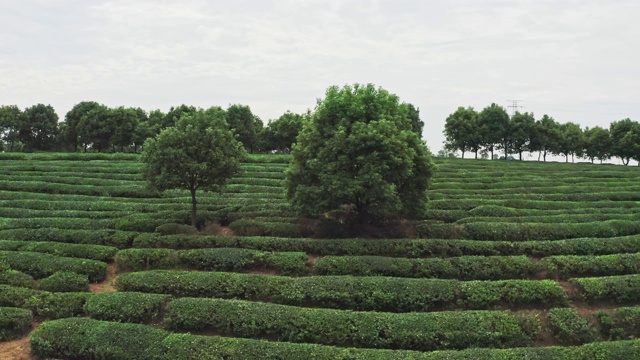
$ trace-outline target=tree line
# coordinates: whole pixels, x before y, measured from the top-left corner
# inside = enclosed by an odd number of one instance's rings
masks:
[[[491,159],[495,158],[495,150],[501,150],[506,160],[517,154],[521,161],[523,152],[537,152],[544,162],[548,154],[565,156],[566,163],[571,156],[572,163],[576,157],[589,159],[593,163],[596,159],[601,162],[615,157],[620,158],[624,165],[628,165],[631,159],[640,161],[640,123],[628,118],[612,122],[608,128],[597,126],[582,129],[580,125],[572,122],[559,123],[547,114],[536,120],[534,114],[527,112],[517,112],[510,117],[504,108],[494,103],[478,112],[471,107],[460,107],[446,118],[444,133],[446,139],[445,150],[461,151],[463,157],[466,152],[474,153],[477,160],[478,154],[485,155],[491,154]]]
[[[160,110],[146,111],[140,108],[126,107],[121,106],[114,108],[92,101],[83,101],[74,106],[61,121],[52,106],[41,104],[34,105],[23,110],[16,105],[0,106],[0,151],[22,151],[26,152],[51,151],[139,152],[146,139],[157,136],[164,129],[175,126],[178,119],[184,115],[194,114],[201,110],[205,112],[218,115],[222,113],[228,127],[247,150],[252,153],[278,152],[288,153],[308,114],[297,114],[288,111],[276,119],[268,122],[265,126],[259,117],[253,114],[249,106],[238,104],[229,105],[226,111],[217,105],[204,110],[183,104],[172,108],[166,113]]]

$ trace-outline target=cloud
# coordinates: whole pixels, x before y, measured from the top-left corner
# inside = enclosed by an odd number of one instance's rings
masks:
[[[481,1],[345,0],[185,1],[117,0],[83,1],[79,0],[27,1],[8,0],[0,4],[0,95],[8,105],[14,103],[24,107],[40,102],[52,104],[62,117],[77,101],[94,100],[113,106],[140,106],[150,110],[185,103],[204,107],[237,103],[247,104],[265,121],[289,110],[301,112],[313,107],[329,85],[371,81],[419,107],[426,125],[425,138],[434,149],[441,148],[444,119],[459,106],[482,108],[493,102],[506,106],[506,99],[523,99],[526,110],[553,115],[557,120],[606,125],[620,116],[638,118],[638,62],[640,55],[640,25],[635,20],[640,14],[640,5],[633,1]]]

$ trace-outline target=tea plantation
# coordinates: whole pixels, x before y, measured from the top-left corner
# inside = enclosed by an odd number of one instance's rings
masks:
[[[32,353],[39,358],[92,359],[640,359],[640,305],[640,168],[605,165],[450,159],[436,159],[439,168],[429,192],[427,218],[415,226],[415,237],[403,239],[315,239],[309,223],[294,216],[284,196],[283,179],[289,156],[252,156],[221,194],[204,193],[198,198],[200,233],[185,225],[190,222],[190,195],[174,190],[161,195],[145,187],[138,155],[69,154],[0,154],[0,342],[28,336]]]

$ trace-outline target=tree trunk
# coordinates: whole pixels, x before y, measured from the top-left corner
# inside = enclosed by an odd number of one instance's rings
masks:
[[[522,151],[519,151],[519,160],[522,161]]]
[[[547,151],[545,149],[543,157],[543,162],[546,162]]]
[[[197,228],[197,208],[196,193],[196,189],[192,186],[190,190],[191,192],[192,202],[191,219],[191,223],[193,227]]]
[[[542,154],[542,151],[539,151],[538,160],[539,162]]]
[[[462,157],[464,160],[464,156],[465,152],[466,151],[462,150]]]
[[[490,150],[491,150],[491,160],[494,160],[494,154],[493,145]]]
[[[475,152],[475,158],[477,161],[478,157],[478,149],[476,149]]]

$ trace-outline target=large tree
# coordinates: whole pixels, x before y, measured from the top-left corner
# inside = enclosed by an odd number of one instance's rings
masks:
[[[631,158],[634,158],[633,139],[633,134],[628,135],[628,133],[632,132],[640,126],[640,124],[628,118],[621,120],[612,122],[610,125],[610,133],[612,141],[612,155],[620,158],[624,165],[628,165]]]
[[[237,141],[224,120],[224,113],[216,113],[199,110],[192,113],[181,116],[176,123],[175,127],[170,127],[160,132],[156,139],[150,138],[145,142],[142,157],[144,178],[150,183],[152,187],[160,191],[172,189],[180,189],[189,191],[192,201],[191,222],[193,226],[197,226],[197,202],[196,195],[197,191],[218,191],[226,184],[227,180],[239,171],[240,161],[246,154],[241,144]]]
[[[419,110],[419,108],[414,107],[411,103],[407,103],[403,105],[408,107],[409,115],[410,120],[411,120],[413,132],[414,131],[421,139],[424,126],[424,122],[420,119]]]
[[[584,132],[584,153],[593,163],[595,159],[599,159],[601,163],[606,159],[610,159],[612,147],[611,137],[608,129],[605,129],[599,126],[596,126],[592,128],[586,128]]]
[[[17,105],[8,105],[6,106],[0,106],[0,139],[6,143],[9,151],[19,150],[17,144],[19,143],[18,132],[18,127],[24,120],[24,113]]]
[[[22,120],[18,125],[18,138],[25,146],[29,151],[38,150],[51,150],[55,142],[55,136],[57,135],[58,117],[54,109],[51,105],[38,104],[33,106],[26,108]]]
[[[264,137],[263,141],[266,143],[267,150],[274,150],[286,153],[290,152],[292,146],[296,141],[297,136],[302,129],[304,119],[304,115],[297,114],[288,111],[277,119],[269,122],[266,128],[261,133],[259,137]]]
[[[234,104],[229,106],[226,112],[226,120],[229,127],[237,137],[239,141],[243,144],[246,149],[252,152],[256,146],[257,137],[262,127],[262,121],[253,114],[247,105]]]
[[[429,151],[424,143],[413,129],[407,106],[401,104],[397,96],[371,84],[362,85],[340,87],[334,86],[329,88],[324,99],[319,101],[309,121],[305,123],[292,152],[293,158],[286,176],[287,196],[296,210],[302,214],[315,216],[329,211],[347,207],[352,210],[358,223],[371,223],[391,213],[415,219],[423,216],[427,198],[426,191],[435,168]]]
[[[444,134],[446,139],[445,146],[447,150],[461,150],[463,159],[466,151],[473,151],[477,160],[478,152],[482,144],[480,130],[478,124],[478,113],[471,107],[465,108],[460,106],[456,111],[448,116],[445,122]]]
[[[534,132],[535,124],[535,119],[533,113],[524,112],[524,113],[517,112],[511,117],[509,126],[510,130],[510,146],[514,152],[519,154],[519,160],[522,160],[522,153],[528,149]]]
[[[110,147],[112,136],[116,129],[115,123],[111,113],[111,109],[104,105],[99,105],[92,108],[82,115],[76,127],[78,138],[78,143],[83,146],[85,152],[89,147],[100,152]]]
[[[189,106],[182,104],[177,107],[171,107],[168,113],[162,119],[158,119],[157,126],[157,130],[158,132],[166,128],[175,126],[178,120],[184,115],[190,114],[195,112],[198,110],[193,106]],[[153,113],[152,111],[151,118],[152,114],[154,117],[162,113]]]
[[[534,137],[530,146],[530,151],[539,151],[543,158],[543,161],[546,162],[547,154],[552,153],[558,148],[561,136],[560,132],[559,125],[553,118],[545,114],[540,120],[536,122],[533,132]]]
[[[66,143],[68,147],[73,149],[73,151],[77,151],[80,144],[79,141],[78,126],[83,116],[102,105],[94,101],[82,101],[74,106],[65,116],[64,125],[61,130],[60,134],[61,138],[61,143]]]
[[[559,125],[560,138],[554,153],[565,156],[565,160],[567,163],[570,155],[573,163],[575,155],[581,156],[584,148],[584,139],[582,131],[579,125],[571,122],[567,122]]]
[[[491,153],[491,157],[493,160],[495,147],[501,147],[505,153],[505,159],[507,159],[509,152],[509,143],[510,139],[509,124],[509,116],[504,108],[494,103],[489,106],[484,108],[478,115],[478,123],[483,144]]]

